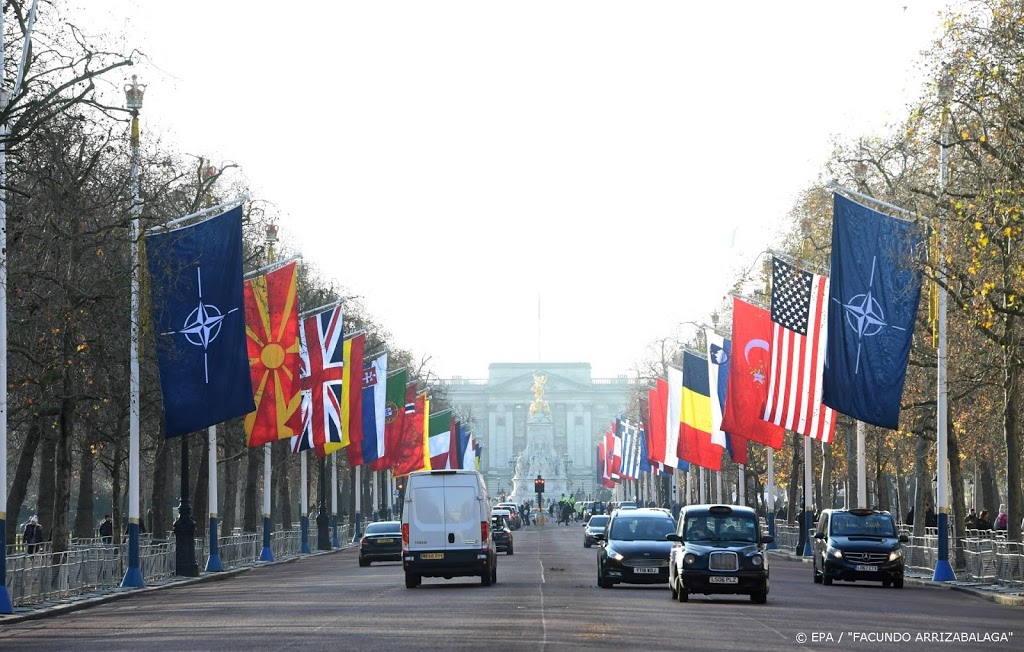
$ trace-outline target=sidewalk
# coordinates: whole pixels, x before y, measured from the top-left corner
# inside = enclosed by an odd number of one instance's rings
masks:
[[[51,616],[73,612],[100,604],[111,602],[132,596],[173,587],[223,580],[242,574],[252,569],[270,565],[290,563],[304,558],[335,553],[355,547],[349,544],[333,550],[317,551],[284,559],[269,562],[253,561],[243,566],[220,572],[204,573],[195,578],[176,576],[156,581],[141,588],[119,588],[101,589],[93,592],[35,604],[15,607],[13,614],[0,615],[0,629],[9,624],[45,618]]]
[[[914,571],[905,571],[904,582],[911,585],[941,587],[970,594],[989,601],[1009,606],[1024,606],[1024,587],[1012,587],[967,581],[956,580],[948,582],[939,582],[932,580],[930,575]],[[810,564],[813,560],[809,557],[799,556],[791,552],[777,549],[766,551],[773,557]]]

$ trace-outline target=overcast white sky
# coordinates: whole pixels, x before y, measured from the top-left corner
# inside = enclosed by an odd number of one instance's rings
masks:
[[[134,70],[147,83],[142,137],[158,134],[188,153],[239,163],[258,197],[276,205],[283,216],[280,235],[326,275],[355,292],[401,347],[432,356],[432,367],[440,376],[484,377],[490,362],[530,362],[538,359],[538,296],[541,306],[540,354],[545,361],[590,361],[596,377],[625,373],[654,339],[688,330],[680,322],[707,320],[737,277],[768,246],[799,192],[817,178],[834,134],[854,138],[902,119],[919,88],[918,55],[935,36],[944,2],[919,0],[663,2],[436,0],[274,3],[257,0],[76,0],[87,20],[144,52],[149,58]]]

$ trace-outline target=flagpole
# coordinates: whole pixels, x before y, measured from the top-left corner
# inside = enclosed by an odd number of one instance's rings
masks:
[[[205,571],[210,572],[223,572],[223,565],[219,554],[218,527],[218,492],[217,469],[217,429],[215,425],[208,427],[208,453],[209,471],[208,475],[209,539],[209,552]]]
[[[328,550],[332,549],[332,543],[330,537],[327,510],[327,459],[330,455],[325,455],[319,458],[318,506],[316,521],[317,529],[317,546],[318,550]],[[336,467],[337,462],[336,458],[332,457],[332,467]],[[333,452],[330,456],[334,456]]]
[[[271,541],[271,531],[272,525],[271,521],[272,463],[272,455],[271,443],[264,444],[263,505],[263,546],[258,560],[269,562],[274,560]],[[275,253],[274,246],[277,241],[277,225],[270,224],[266,227],[265,236],[265,243],[267,254],[268,264],[273,264],[275,260]]]
[[[862,508],[867,508],[868,504],[867,495],[866,470],[866,454],[865,423],[859,420],[856,422],[857,452],[857,480],[858,502],[857,507]]]
[[[804,508],[803,517],[801,520],[802,533],[804,541],[804,548],[801,556],[808,557],[812,556],[810,541],[810,537],[808,532],[812,526],[813,516],[813,510],[812,487],[813,480],[812,465],[812,452],[811,437],[804,436]]]
[[[722,472],[720,471],[715,472],[716,484],[716,501],[719,505],[723,503],[722,498],[722,492],[723,488],[722,483]]]
[[[140,218],[143,207],[139,189],[139,118],[146,86],[137,83],[137,76],[133,75],[131,84],[125,85],[126,105],[132,113],[131,134],[131,167],[130,171],[132,200],[130,230],[131,268],[130,295],[130,313],[129,416],[128,565],[120,586],[127,588],[142,588],[144,583],[140,562],[139,524],[140,512],[140,387],[139,342],[141,324],[140,305],[140,287],[141,271],[139,258],[140,236]],[[0,279],[0,287],[6,293],[6,282]],[[0,461],[0,474],[5,470],[6,464]],[[0,349],[6,354],[6,345],[0,345]]]
[[[776,535],[775,512],[774,485],[774,449],[770,447],[766,447],[767,451],[767,487],[768,491],[767,500],[767,517],[768,533],[774,540],[765,546],[768,549],[778,549],[778,546],[774,539]]]
[[[945,257],[946,253],[946,220],[941,219],[940,234],[938,318],[937,382],[938,390],[936,416],[937,420],[937,497],[938,557],[933,576],[933,581],[951,581],[957,579],[949,560],[948,521],[949,502],[947,486],[947,469],[948,439],[947,425],[948,405],[947,382],[947,283]],[[939,86],[940,101],[942,105],[942,118],[940,142],[939,181],[939,204],[944,199],[948,176],[949,113],[948,108],[952,93],[953,79],[947,67],[943,73]]]
[[[707,490],[706,473],[704,467],[699,467],[699,500],[701,504],[706,504],[708,499]]]
[[[0,382],[2,386],[0,390],[0,614],[14,614],[13,604],[7,585],[6,532],[7,522],[7,444],[8,432],[7,423],[8,409],[7,396],[8,374],[8,355],[7,298],[8,292],[6,220],[6,146],[10,131],[10,125],[5,121],[0,124]],[[8,94],[0,84],[0,112],[7,111],[11,98],[19,94],[36,14],[37,1],[33,0],[29,15],[21,59],[15,80],[13,92]],[[4,70],[3,41],[3,11],[0,9],[0,76]]]
[[[738,475],[739,479],[738,484],[738,503],[741,505],[746,505],[745,492],[745,465],[741,464],[738,467]]]
[[[311,554],[308,537],[309,524],[308,513],[308,481],[307,450],[303,449],[300,453],[300,481],[301,485],[300,500],[300,506],[301,554]]]
[[[331,522],[333,531],[332,544],[332,548],[341,548],[339,537],[338,528],[338,478],[337,459],[333,459],[331,466]]]
[[[353,535],[353,542],[358,541],[361,537],[361,465],[355,467],[354,472],[354,502]]]
[[[378,478],[378,473],[371,471],[371,478],[372,482],[371,487],[371,518],[374,518],[373,514],[379,510]]]

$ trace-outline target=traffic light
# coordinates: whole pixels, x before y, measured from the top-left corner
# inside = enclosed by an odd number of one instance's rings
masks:
[[[545,480],[538,476],[534,483],[535,487],[535,493],[541,494],[544,493],[545,487]]]
[[[397,483],[397,490],[400,492],[404,490],[404,480],[398,480]]]

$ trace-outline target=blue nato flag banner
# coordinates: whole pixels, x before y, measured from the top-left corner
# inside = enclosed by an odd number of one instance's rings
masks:
[[[835,193],[833,223],[826,359],[823,377],[823,404],[859,420],[890,429],[897,429],[902,395],[922,281],[920,267],[916,264],[921,255],[923,236],[917,224],[887,216]]]
[[[182,228],[150,235],[145,238],[150,279],[152,312],[167,437],[180,436],[255,411],[247,351],[242,266],[242,210],[238,207],[210,219]]]

